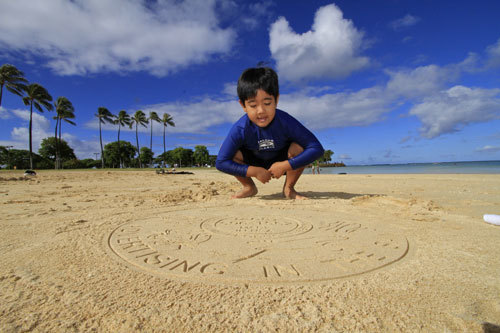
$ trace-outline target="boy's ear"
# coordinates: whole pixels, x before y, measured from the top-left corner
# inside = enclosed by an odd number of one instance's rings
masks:
[[[239,101],[239,102],[241,106],[245,111],[246,112],[245,102],[240,100]]]
[[[280,97],[279,94],[276,96],[276,104],[275,102],[276,106],[278,105],[279,97]]]

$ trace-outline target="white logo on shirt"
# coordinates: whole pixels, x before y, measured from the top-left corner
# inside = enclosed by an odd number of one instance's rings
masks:
[[[274,141],[275,140],[269,139],[258,140],[259,150],[263,150],[275,148]]]

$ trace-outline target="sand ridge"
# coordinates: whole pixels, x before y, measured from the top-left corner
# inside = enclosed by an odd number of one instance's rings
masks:
[[[500,175],[304,175],[296,188],[311,198],[297,203],[280,197],[282,179],[259,186],[257,197],[230,201],[230,194],[238,190],[238,184],[230,177],[213,170],[196,170],[194,175],[157,175],[152,171],[40,171],[36,177],[25,180],[20,173],[1,173],[0,180],[1,237],[0,244],[0,326],[4,332],[31,331],[246,331],[463,331],[482,332],[484,327],[500,324],[500,254],[498,250],[500,228],[481,222],[482,214],[496,212],[500,206]],[[377,245],[360,235],[351,245],[342,237],[322,239],[319,226],[328,226],[348,237],[356,235],[354,223],[378,229],[382,238],[393,236],[396,242],[408,241],[409,253],[385,267],[372,269],[368,260],[351,262],[364,271],[354,276],[331,278],[346,265],[315,272],[302,281],[290,265],[300,273],[308,259],[317,257],[323,261],[355,258],[335,254],[334,248],[324,252],[324,246],[337,245],[353,254],[369,256]],[[108,244],[115,239],[116,251],[135,250],[114,238],[121,227],[136,225],[153,232],[136,231],[134,236],[149,240],[148,246],[163,253],[148,255],[144,251],[117,254]],[[150,266],[180,245],[198,260],[165,261],[167,274],[148,269],[130,260],[147,259]],[[239,269],[218,274],[220,267],[205,263],[205,258],[223,258]],[[311,225],[317,227],[312,238],[304,242],[304,249],[289,246]],[[211,276],[188,278],[183,275],[201,271],[202,266],[207,274],[211,268]],[[274,274],[266,284],[263,266]],[[310,280],[329,273],[329,279]],[[279,273],[293,283],[282,283]],[[170,224],[169,235],[163,225],[160,221]],[[132,253],[147,256],[130,259]],[[278,258],[278,264],[267,261]],[[200,242],[207,246],[196,249]]]

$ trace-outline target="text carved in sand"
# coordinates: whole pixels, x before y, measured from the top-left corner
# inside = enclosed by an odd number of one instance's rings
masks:
[[[326,213],[309,211],[307,217],[302,211],[291,211],[285,216],[276,213],[270,208],[259,208],[258,213],[241,212],[231,207],[220,217],[220,211],[208,209],[201,214],[197,211],[170,212],[167,216],[124,225],[112,232],[108,239],[108,244],[113,252],[129,264],[152,273],[174,278],[214,282],[284,282],[321,281],[358,275],[384,267],[401,259],[407,254],[409,247],[407,239],[395,230],[381,229],[373,223],[349,221],[347,217],[337,216],[334,220]]]

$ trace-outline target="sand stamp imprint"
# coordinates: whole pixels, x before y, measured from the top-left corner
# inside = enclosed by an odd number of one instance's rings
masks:
[[[286,211],[260,207],[250,208],[226,207],[222,209],[210,208],[169,212],[160,217],[125,224],[116,229],[109,235],[108,244],[112,252],[129,264],[151,273],[186,280],[266,283],[312,281],[320,281],[359,275],[390,265],[404,258],[409,249],[408,239],[398,231],[384,227],[373,221],[359,221],[350,216],[311,210],[290,209]]]

